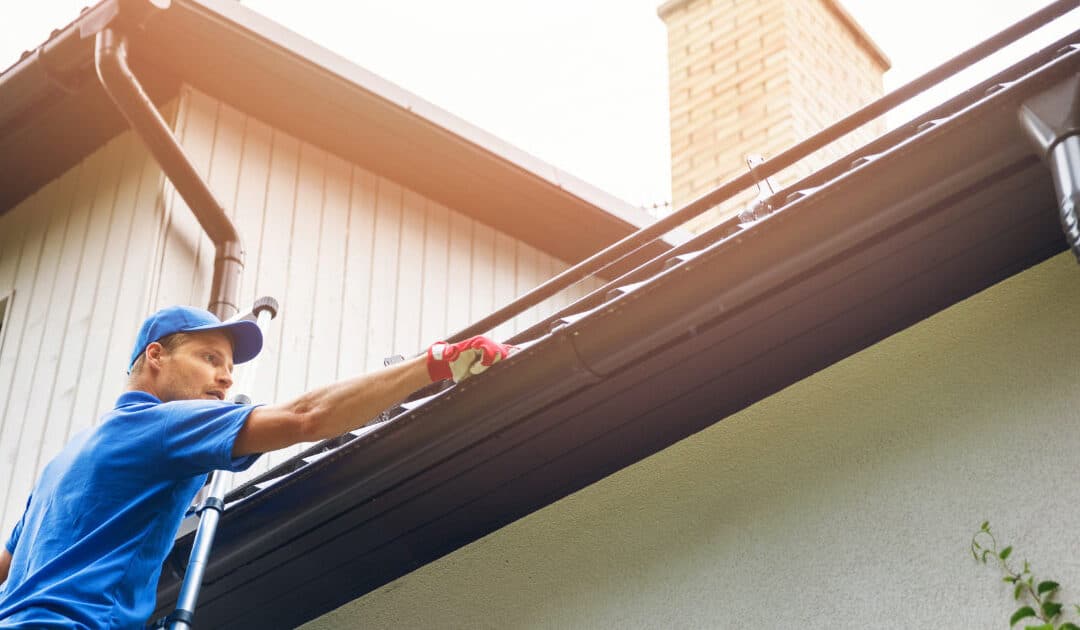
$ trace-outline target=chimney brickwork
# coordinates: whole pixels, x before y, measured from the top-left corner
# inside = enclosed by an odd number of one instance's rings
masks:
[[[745,155],[758,153],[770,158],[882,95],[882,76],[890,62],[835,0],[671,0],[657,10],[668,27],[670,113],[673,206],[677,209],[745,171]],[[884,129],[879,121],[859,129],[780,174],[776,181],[782,186],[791,183],[874,138]],[[753,198],[757,191],[749,191],[692,222],[688,227],[700,230],[734,213]]]

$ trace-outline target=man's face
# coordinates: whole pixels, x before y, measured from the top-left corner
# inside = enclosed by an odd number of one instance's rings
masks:
[[[232,384],[232,342],[228,335],[220,331],[208,331],[193,334],[171,352],[162,352],[161,357],[161,369],[156,389],[158,398],[164,402],[175,400],[208,399],[223,400]]]

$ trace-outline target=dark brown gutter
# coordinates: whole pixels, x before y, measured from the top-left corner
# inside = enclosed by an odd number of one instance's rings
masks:
[[[240,277],[244,267],[244,252],[238,231],[226,213],[172,134],[168,125],[145,92],[127,63],[127,38],[110,26],[103,29],[96,35],[95,66],[101,83],[116,106],[145,144],[213,242],[216,250],[209,310],[223,320],[237,314]]]

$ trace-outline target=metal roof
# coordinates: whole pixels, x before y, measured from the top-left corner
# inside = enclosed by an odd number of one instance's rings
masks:
[[[1049,172],[1033,152],[1015,119],[1019,103],[1080,72],[1080,32],[1076,32],[780,193],[774,213],[748,226],[729,221],[696,251],[687,249],[642,277],[520,339],[524,350],[480,377],[400,408],[387,422],[316,446],[230,496],[198,609],[200,626],[290,627],[317,616],[698,431],[815,372],[1065,249]],[[160,612],[166,612],[179,584],[174,565],[186,560],[192,536],[183,535],[163,572],[159,590]]]
[[[576,261],[652,220],[648,214],[540,160],[271,21],[232,0],[102,0],[0,74],[0,213],[4,212],[127,127],[96,80],[93,65],[93,35],[111,22],[130,32],[132,66],[154,100],[159,104],[175,96],[182,81],[297,137],[317,145],[565,260]],[[654,255],[667,246],[658,242],[652,250]]]

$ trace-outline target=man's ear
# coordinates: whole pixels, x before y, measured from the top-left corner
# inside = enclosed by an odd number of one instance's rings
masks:
[[[162,358],[165,353],[164,347],[159,342],[151,342],[144,351],[145,361],[148,366],[151,365],[156,368],[160,368]]]

